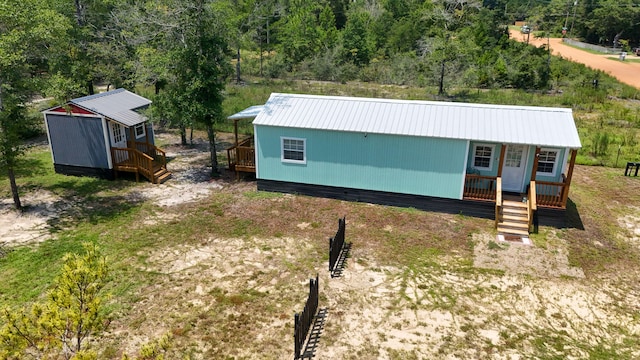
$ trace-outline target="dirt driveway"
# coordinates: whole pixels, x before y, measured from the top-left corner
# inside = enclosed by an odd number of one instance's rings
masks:
[[[616,54],[609,54],[603,55],[595,54],[573,47],[564,44],[561,38],[536,38],[532,33],[529,38],[529,44],[539,47],[546,46],[548,40],[553,54],[575,62],[584,64],[594,69],[601,70],[624,83],[640,89],[640,63],[628,61],[619,61]],[[523,34],[516,30],[511,29],[510,32],[510,37],[515,40],[523,42],[527,42],[527,34]],[[629,52],[626,59],[640,59]]]

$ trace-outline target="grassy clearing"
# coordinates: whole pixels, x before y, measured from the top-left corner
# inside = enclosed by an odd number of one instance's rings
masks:
[[[37,172],[22,172],[19,180],[24,194],[47,191],[77,205],[61,208],[61,219],[52,224],[56,237],[37,246],[17,248],[0,260],[0,272],[12,280],[0,283],[0,302],[15,307],[40,297],[58,271],[63,253],[80,251],[82,241],[96,242],[110,260],[114,275],[108,289],[112,295],[107,310],[114,321],[97,346],[103,359],[118,359],[123,352],[135,353],[140,344],[169,332],[173,337],[172,355],[194,359],[225,358],[252,358],[259,353],[272,360],[290,356],[291,320],[293,312],[301,310],[309,278],[320,272],[323,304],[330,309],[318,356],[328,358],[419,358],[445,356],[472,359],[498,354],[519,354],[539,358],[589,357],[594,359],[635,357],[640,349],[629,322],[634,322],[634,299],[640,299],[636,267],[639,249],[617,220],[640,212],[633,204],[640,204],[640,179],[622,176],[620,169],[578,166],[570,195],[577,208],[577,226],[561,230],[543,227],[531,238],[541,251],[555,257],[559,248],[568,248],[570,264],[583,270],[587,278],[580,280],[568,276],[549,281],[535,274],[515,276],[504,270],[476,268],[473,255],[483,246],[497,255],[518,246],[489,241],[485,244],[474,239],[479,232],[492,231],[492,220],[357,203],[256,191],[253,184],[222,180],[224,189],[212,192],[205,200],[165,207],[140,199],[133,201],[129,194],[150,185],[125,181],[105,182],[94,179],[59,176],[45,163],[48,153],[44,150],[29,153],[27,160],[46,164]],[[347,238],[354,244],[345,280],[329,280],[326,269],[328,237],[335,233],[338,216],[347,215]],[[606,312],[612,322],[576,317],[564,309],[563,301]],[[606,303],[588,303],[593,299],[609,298]],[[8,194],[6,183],[0,183],[0,192]],[[527,312],[513,304],[526,304]]]

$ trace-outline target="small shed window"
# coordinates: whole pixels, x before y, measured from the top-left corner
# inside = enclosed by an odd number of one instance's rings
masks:
[[[559,151],[556,149],[541,149],[539,154],[538,159],[537,173],[543,175],[555,176],[555,172]]]
[[[134,129],[136,139],[143,137],[146,135],[145,128],[145,124],[138,124],[140,125],[136,125]]]
[[[477,169],[484,170],[491,170],[492,167],[493,153],[495,146],[493,145],[488,145],[480,144],[475,146],[474,150],[473,167]]]
[[[297,138],[289,138],[281,137],[282,150],[281,159],[284,162],[302,163],[306,163],[306,140]]]

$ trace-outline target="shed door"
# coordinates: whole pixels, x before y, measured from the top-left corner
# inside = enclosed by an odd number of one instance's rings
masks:
[[[121,148],[126,148],[127,146],[124,126],[118,123],[114,122],[110,122],[110,133],[111,137],[112,147]]]
[[[526,165],[526,161],[528,153],[528,147],[523,145],[507,145],[502,172],[502,187],[504,191],[521,192],[523,187]]]

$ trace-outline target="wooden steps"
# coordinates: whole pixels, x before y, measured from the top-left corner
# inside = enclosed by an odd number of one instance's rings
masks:
[[[111,148],[112,159],[115,159],[113,169],[116,179],[119,172],[130,172],[135,174],[137,183],[139,180],[139,176],[141,175],[152,183],[161,184],[168,180],[173,175],[167,170],[166,163],[166,157],[164,151],[150,144],[142,143],[136,143],[137,145],[142,146],[149,151],[154,150],[151,155],[141,151],[137,148]]]
[[[526,202],[508,200],[504,200],[502,204],[501,211],[499,214],[499,219],[497,229],[500,234],[524,235],[529,235],[529,229],[528,206]]]
[[[172,176],[172,173],[167,170],[166,167],[162,167],[158,168],[154,168],[154,174],[153,178],[155,179],[155,183],[158,184],[162,184]]]

